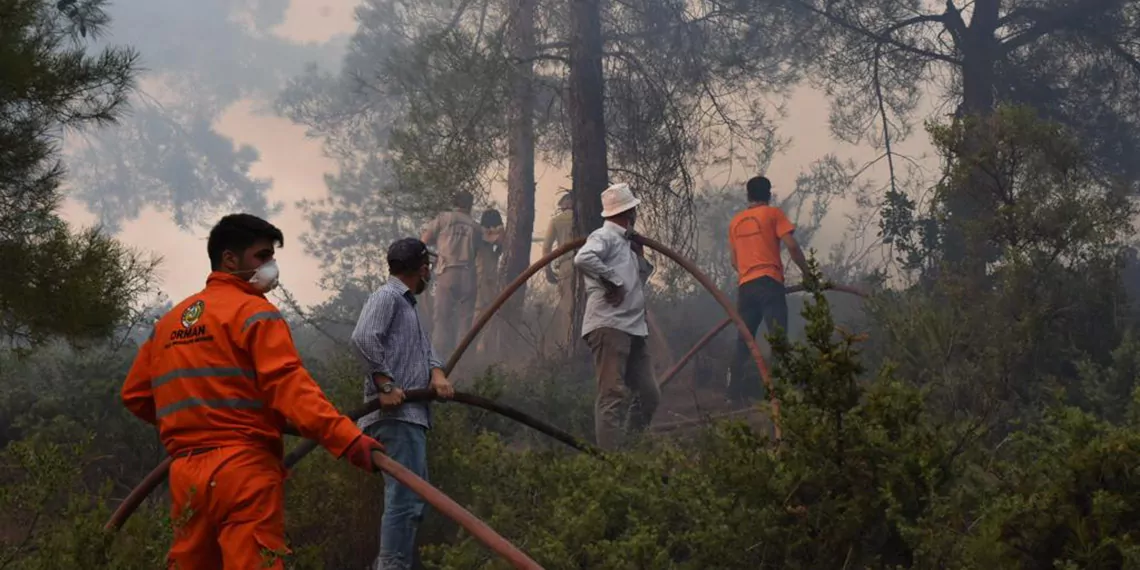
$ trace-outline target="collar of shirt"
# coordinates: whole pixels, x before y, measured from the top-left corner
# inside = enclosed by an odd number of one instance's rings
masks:
[[[604,222],[603,227],[613,234],[626,241],[629,241],[628,234],[628,230],[620,225],[608,220]]]
[[[417,300],[415,296],[404,282],[395,276],[390,276],[388,280],[388,286],[398,294],[403,297],[413,306],[417,305]]]
[[[264,294],[249,283],[247,279],[243,279],[233,274],[223,271],[215,270],[208,275],[206,283],[207,287],[218,286],[230,286],[235,287],[248,294],[259,296],[264,298]]]

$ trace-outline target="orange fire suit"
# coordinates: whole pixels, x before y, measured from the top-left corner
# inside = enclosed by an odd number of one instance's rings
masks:
[[[278,310],[246,281],[224,272],[210,273],[205,289],[181,302],[157,322],[149,339],[141,347],[122,389],[122,401],[133,414],[157,427],[166,451],[175,458],[170,471],[174,541],[167,560],[168,568],[191,570],[283,568],[281,556],[289,552],[285,546],[283,493],[284,479],[282,430],[288,420],[307,438],[315,439],[339,458],[362,432],[352,421],[338,412],[303,367],[289,329]]]

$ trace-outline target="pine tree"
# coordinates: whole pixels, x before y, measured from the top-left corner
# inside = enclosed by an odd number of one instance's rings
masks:
[[[99,38],[108,21],[101,0],[47,2],[43,0],[0,0],[0,113],[0,266],[5,267],[0,278],[0,333],[19,346],[39,342],[51,336],[86,337],[105,335],[127,316],[136,294],[146,287],[152,264],[96,230],[73,232],[58,214],[64,170],[59,158],[62,136],[66,131],[113,122],[123,108],[132,89],[138,57],[132,49],[111,47],[90,54],[85,43]]]

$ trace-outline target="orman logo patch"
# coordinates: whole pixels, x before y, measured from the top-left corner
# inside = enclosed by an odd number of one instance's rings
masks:
[[[200,319],[204,312],[204,300],[197,300],[183,311],[181,318],[181,323],[183,327],[188,329],[196,324]]]

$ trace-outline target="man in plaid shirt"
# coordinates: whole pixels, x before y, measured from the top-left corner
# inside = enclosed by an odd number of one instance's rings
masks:
[[[420,477],[427,480],[426,432],[431,426],[431,414],[428,402],[404,402],[404,391],[431,388],[440,398],[450,399],[454,392],[428,337],[422,328],[416,306],[416,295],[423,293],[431,279],[434,256],[422,241],[414,238],[405,238],[392,243],[387,254],[390,277],[387,283],[372,294],[364,306],[352,335],[352,343],[368,370],[364,383],[365,402],[380,399],[381,409],[361,418],[359,425],[368,434],[384,444],[390,457]],[[419,496],[385,474],[385,506],[380,533],[381,545],[376,567],[385,570],[407,570],[413,566],[416,530],[423,514],[424,502]]]

